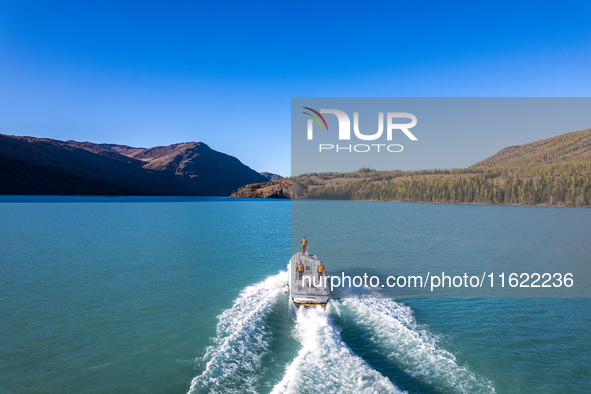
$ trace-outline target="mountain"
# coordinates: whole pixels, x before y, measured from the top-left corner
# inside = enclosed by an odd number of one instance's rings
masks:
[[[133,195],[163,195],[226,196],[245,184],[267,182],[265,177],[243,164],[236,158],[214,150],[202,142],[189,142],[146,149],[112,144],[98,144],[87,142],[64,141],[42,138],[12,136],[0,134],[0,194]]]
[[[469,167],[471,169],[482,169],[496,167],[521,166],[534,166],[548,164],[558,164],[571,163],[577,161],[588,161],[591,157],[591,128],[579,131],[563,134],[550,138],[522,145],[510,146],[503,149],[494,155]]]
[[[283,179],[283,177],[277,174],[275,174],[267,172],[261,172],[260,174],[264,176],[269,181],[274,182]]]

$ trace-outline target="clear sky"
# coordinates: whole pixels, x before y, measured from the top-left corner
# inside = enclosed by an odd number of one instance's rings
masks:
[[[290,97],[335,96],[437,97],[460,96],[550,96],[587,97],[591,88],[591,2],[495,1],[436,2],[256,1],[158,2],[88,1],[0,1],[0,133],[148,147],[187,141],[203,141],[215,149],[235,156],[254,169],[287,175],[290,171]],[[545,138],[533,134],[519,137],[525,141],[499,141],[499,147]],[[424,168],[449,167],[449,162],[424,163]],[[489,148],[475,146],[483,158],[491,154]]]

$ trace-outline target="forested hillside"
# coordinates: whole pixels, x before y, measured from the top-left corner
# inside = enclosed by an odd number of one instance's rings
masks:
[[[351,173],[311,173],[294,178],[293,192],[294,198],[373,200],[457,203],[466,203],[589,206],[591,201],[591,128],[523,145],[508,147],[487,159],[465,169],[408,171],[378,171],[364,169]]]

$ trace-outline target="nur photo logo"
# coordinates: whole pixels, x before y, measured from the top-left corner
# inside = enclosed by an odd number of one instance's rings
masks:
[[[378,112],[378,130],[372,134],[365,134],[360,131],[359,122],[359,112],[353,112],[353,132],[356,138],[363,141],[375,141],[381,139],[384,133],[384,117],[386,119],[386,141],[392,141],[393,137],[394,131],[401,131],[412,141],[418,140],[415,136],[409,129],[413,128],[417,123],[417,117],[411,113],[401,112],[387,112],[385,117],[383,112]],[[343,141],[351,140],[351,122],[349,116],[343,111],[335,109],[321,109],[318,111],[309,107],[302,107],[308,111],[302,112],[310,118],[307,121],[307,140],[314,140],[314,120],[321,130],[329,130],[325,117],[321,114],[332,114],[336,116],[338,121],[338,140]],[[338,152],[342,151],[364,153],[372,150],[381,151],[386,151],[394,153],[402,152],[403,146],[399,144],[389,144],[381,143],[348,145],[330,144],[319,144],[319,152],[328,151]],[[399,123],[401,119],[409,119],[411,123]]]

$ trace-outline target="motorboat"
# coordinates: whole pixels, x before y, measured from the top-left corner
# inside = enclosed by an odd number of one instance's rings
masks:
[[[327,280],[326,271],[323,264],[316,255],[310,254],[307,249],[302,253],[297,253],[292,256],[287,266],[288,276],[288,283],[285,291],[290,293],[290,298],[296,306],[304,305],[305,306],[324,306],[328,303],[330,296],[330,281]]]

